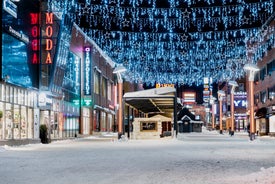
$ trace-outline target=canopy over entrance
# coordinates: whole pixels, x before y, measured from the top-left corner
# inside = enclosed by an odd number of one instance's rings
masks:
[[[181,106],[180,100],[177,99],[176,94],[176,89],[172,87],[163,87],[161,88],[157,88],[140,91],[132,92],[125,93],[123,97],[126,104],[127,104],[144,113],[149,114],[155,115],[156,114],[161,114],[167,117],[173,117],[173,114],[176,114],[178,107],[182,107]]]

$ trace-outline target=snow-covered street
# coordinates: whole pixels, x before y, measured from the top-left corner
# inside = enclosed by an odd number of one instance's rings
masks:
[[[205,132],[203,133],[190,133],[179,136],[178,140],[165,138],[158,140],[130,140],[127,142],[109,141],[97,139],[92,137],[53,142],[45,145],[39,144],[11,147],[6,146],[0,147],[0,178],[1,184],[28,184],[32,183],[41,184],[112,184],[185,184],[212,184],[241,183],[275,184],[275,139],[270,137],[262,137],[250,142],[247,135],[241,134],[237,134],[231,138],[228,134],[221,135],[215,132]]]

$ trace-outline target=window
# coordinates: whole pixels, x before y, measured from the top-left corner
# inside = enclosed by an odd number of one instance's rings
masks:
[[[94,73],[94,92],[95,94],[99,94],[100,86],[99,88],[100,84],[100,73],[96,71]]]
[[[267,99],[267,96],[266,91],[262,91],[260,94],[260,99],[262,103],[265,103]]]
[[[275,86],[274,86],[270,88],[268,88],[268,99],[273,100],[275,97]]]
[[[261,69],[260,72],[260,79],[263,80],[264,80],[264,78],[266,75],[266,67],[265,67]]]
[[[112,98],[112,85],[110,81],[108,81],[108,87],[107,85],[108,90],[107,88],[108,92],[108,100],[111,100]]]
[[[259,95],[258,93],[254,95],[254,104],[256,104],[256,106],[259,102],[259,98],[260,100]]]
[[[5,75],[9,76],[9,83],[17,84],[26,87],[38,86],[37,84],[33,84],[33,80],[31,80],[38,77],[33,74],[31,74],[31,69],[32,69],[36,68],[30,65],[29,66],[27,52],[28,49],[26,43],[25,43],[8,34],[4,33],[2,35],[2,77],[3,79]]]
[[[157,122],[140,122],[140,131],[157,131]]]
[[[101,93],[102,97],[107,97],[107,81],[105,77],[102,77],[102,93],[101,91],[102,95]]]

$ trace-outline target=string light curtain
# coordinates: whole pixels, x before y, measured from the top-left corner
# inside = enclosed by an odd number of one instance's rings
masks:
[[[234,80],[244,76],[243,67],[245,63],[252,62],[256,62],[258,58],[270,48],[275,48],[274,26],[266,24],[267,21],[274,20],[274,0],[222,0],[218,1],[210,0],[88,0],[70,1],[50,0],[52,7],[60,7],[65,14],[69,14],[73,19],[83,30],[114,62],[122,64],[128,69],[127,80],[139,82],[152,83],[158,82],[163,83],[195,84],[200,85],[203,81],[203,77],[212,77],[213,81]],[[251,37],[255,37],[254,41],[258,40],[268,32],[268,41],[259,48],[249,48],[247,44]],[[247,49],[253,52],[253,57],[248,57]]]

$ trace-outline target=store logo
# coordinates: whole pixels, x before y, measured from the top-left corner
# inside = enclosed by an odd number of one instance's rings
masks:
[[[45,39],[45,45],[46,57],[44,61],[42,62],[45,64],[52,64],[52,59],[51,52],[53,48],[53,42],[52,38],[53,34],[53,13],[51,12],[46,12],[45,15],[45,36],[44,41]]]
[[[40,47],[38,46],[40,45],[39,42],[40,29],[39,28],[39,14],[37,13],[30,13],[30,17],[31,31],[31,51],[32,49],[31,56],[31,60],[32,64],[36,64],[40,63],[39,54]]]
[[[3,3],[3,9],[11,15],[16,18],[17,18],[17,7],[14,3],[9,0],[4,0]]]
[[[91,90],[90,85],[91,87],[90,75],[91,67],[91,63],[90,48],[86,47],[84,50],[84,61],[85,59],[84,66],[84,91],[85,95],[89,95],[91,94]]]

